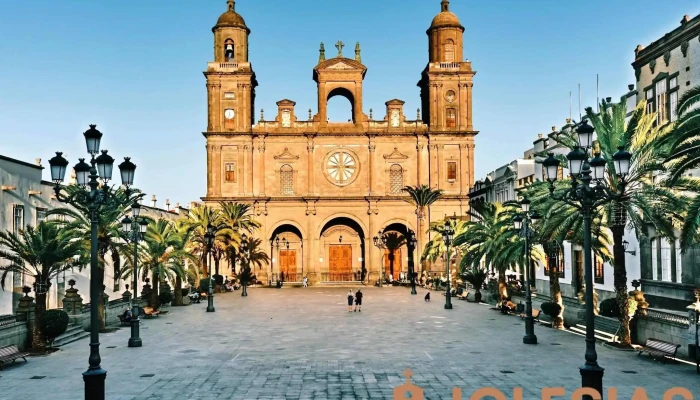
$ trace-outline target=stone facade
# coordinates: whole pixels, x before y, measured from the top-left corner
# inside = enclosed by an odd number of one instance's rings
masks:
[[[344,43],[336,43],[337,57],[326,58],[325,45],[321,45],[318,64],[312,70],[318,93],[317,113],[296,110],[294,101],[285,99],[278,102],[273,119],[265,119],[263,110],[256,124],[253,113],[257,80],[247,56],[247,35],[250,31],[241,16],[236,13],[232,1],[213,29],[215,56],[205,72],[208,94],[208,125],[205,133],[207,154],[207,192],[203,202],[215,206],[222,201],[234,201],[252,204],[262,228],[255,234],[269,246],[273,262],[270,270],[256,272],[262,280],[283,271],[293,281],[307,275],[311,282],[355,279],[364,266],[372,279],[406,270],[404,250],[394,271],[383,270],[386,257],[372,243],[377,231],[420,232],[414,207],[407,203],[401,188],[407,185],[427,184],[445,191],[443,199],[432,207],[426,222],[454,215],[463,215],[468,209],[468,192],[473,183],[475,131],[472,122],[472,79],[475,74],[469,61],[462,61],[464,27],[449,9],[449,1],[443,0],[441,12],[436,16],[427,32],[429,39],[429,62],[419,80],[423,109],[416,114],[404,109],[404,102],[397,99],[386,101],[385,116],[376,120],[371,109],[368,117],[362,106],[363,79],[368,69],[362,63],[359,43],[355,46],[354,59],[343,56]],[[327,101],[336,96],[346,97],[352,105],[352,120],[340,123],[328,121]],[[285,239],[289,245],[278,248],[276,238]],[[419,247],[428,237],[424,233],[419,235]]]

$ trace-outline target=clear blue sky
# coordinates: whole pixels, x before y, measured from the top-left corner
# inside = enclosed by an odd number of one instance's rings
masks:
[[[41,156],[45,163],[57,149],[66,152],[72,164],[85,152],[81,133],[93,122],[105,133],[103,144],[116,157],[131,156],[138,166],[135,182],[149,194],[157,194],[161,207],[165,198],[184,204],[205,194],[205,143],[201,133],[206,127],[205,66],[213,57],[211,28],[226,7],[225,0],[120,0],[25,0],[3,2],[0,22],[0,154],[28,161]],[[477,71],[474,89],[474,123],[477,130],[476,178],[521,155],[540,132],[547,133],[552,125],[561,126],[569,111],[569,93],[582,83],[583,105],[594,105],[596,73],[600,74],[600,95],[618,98],[635,79],[630,63],[637,43],[647,44],[676,27],[684,14],[697,15],[700,11],[698,0],[452,0],[451,7],[466,28],[464,53]],[[425,32],[440,7],[440,0],[238,0],[236,8],[250,26],[250,58],[259,80],[256,105],[272,115],[277,101],[286,97],[297,102],[298,110],[316,109],[316,93],[312,75],[322,40],[331,56],[335,51],[331,44],[343,39],[351,53],[355,42],[361,42],[363,62],[368,68],[364,89],[364,113],[373,107],[378,118],[387,99],[404,99],[409,117],[419,106],[418,80],[427,60],[427,37]],[[342,120],[344,103],[332,116]]]

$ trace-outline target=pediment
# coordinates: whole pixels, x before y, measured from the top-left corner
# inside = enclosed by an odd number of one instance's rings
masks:
[[[300,156],[296,155],[293,155],[286,146],[283,152],[278,155],[274,156],[275,161],[276,160],[283,161],[291,161],[298,160]]]
[[[409,158],[408,156],[398,151],[397,147],[395,147],[392,153],[383,155],[383,158],[387,160],[405,160]]]
[[[327,67],[327,69],[332,70],[350,70],[355,69],[354,67],[342,62],[339,62],[331,66]]]

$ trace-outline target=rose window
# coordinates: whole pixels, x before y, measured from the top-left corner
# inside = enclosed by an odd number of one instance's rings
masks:
[[[330,181],[335,184],[341,186],[347,185],[353,181],[358,168],[356,159],[349,152],[343,151],[339,151],[332,154],[327,158],[326,167],[326,172]]]

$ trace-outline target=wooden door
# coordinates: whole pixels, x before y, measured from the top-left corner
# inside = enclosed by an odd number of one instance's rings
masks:
[[[348,281],[353,280],[352,273],[352,245],[332,245],[329,249],[329,281]]]
[[[391,263],[390,252],[387,248],[384,251],[384,274],[387,278],[391,273],[394,280],[399,280],[399,275],[402,269],[402,253],[401,249],[396,249],[393,253],[394,257],[393,264],[393,271]]]
[[[280,256],[279,254],[280,262],[280,273],[284,273],[284,281],[292,282],[297,281],[296,276],[297,267],[296,262],[296,250],[280,250]]]

